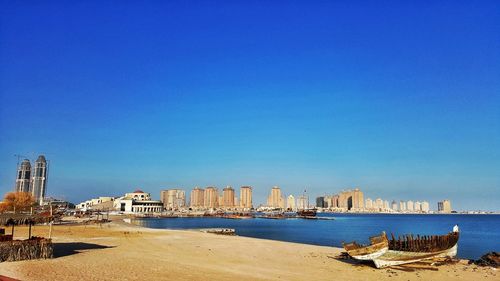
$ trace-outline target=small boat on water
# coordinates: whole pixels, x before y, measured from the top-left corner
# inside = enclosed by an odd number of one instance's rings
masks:
[[[454,226],[453,231],[445,235],[421,236],[406,235],[397,239],[392,234],[392,238],[389,242],[384,232],[381,236],[370,237],[371,245],[366,246],[358,245],[355,241],[344,245],[344,247],[350,256],[359,260],[372,260],[377,268],[382,268],[390,266],[412,263],[428,259],[443,257],[455,257],[457,253],[459,234],[459,230],[458,226]],[[388,247],[382,247],[386,242]]]

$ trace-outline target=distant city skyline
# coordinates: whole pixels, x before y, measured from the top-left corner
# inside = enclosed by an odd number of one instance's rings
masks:
[[[456,210],[500,210],[500,61],[499,10],[497,1],[395,2],[389,5],[331,1],[310,3],[199,2],[190,6],[180,1],[155,2],[148,6],[140,2],[123,4],[119,10],[112,3],[63,1],[34,5],[4,1],[0,10],[0,119],[0,193],[13,191],[15,184],[17,153],[34,160],[39,152],[50,159],[50,181],[47,195],[77,202],[99,195],[119,195],[141,187],[158,199],[161,190],[170,187],[183,187],[187,192],[196,186],[252,186],[254,204],[267,201],[270,187],[277,185],[287,194],[300,195],[306,187],[311,198],[359,186],[368,198],[390,200],[428,200],[434,210],[437,201],[449,199]]]

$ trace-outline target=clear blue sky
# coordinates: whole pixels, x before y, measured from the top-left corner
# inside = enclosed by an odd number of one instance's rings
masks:
[[[76,202],[100,195],[119,195],[139,187],[159,198],[159,189],[179,187],[189,190],[195,186],[254,186],[254,201],[261,204],[273,185],[280,185],[286,194],[299,194],[306,186],[311,196],[335,192],[358,185],[370,198],[428,200],[435,210],[437,200],[450,198],[455,209],[500,209],[500,3],[496,1],[59,1],[10,1],[0,0],[0,194],[12,190],[17,160],[13,154],[24,154],[32,159],[43,152],[51,162],[48,194]]]

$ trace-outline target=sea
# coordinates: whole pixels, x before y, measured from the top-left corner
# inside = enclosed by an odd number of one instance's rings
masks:
[[[282,219],[267,219],[263,218],[243,219],[231,219],[208,217],[170,218],[149,218],[133,219],[132,223],[145,227],[163,229],[190,229],[213,228],[232,228],[236,230],[236,234],[242,236],[325,246],[342,247],[342,242],[350,242],[355,240],[362,243],[369,243],[369,236],[377,235],[385,230],[389,238],[392,232],[396,237],[407,234],[434,235],[441,235],[450,232],[454,225],[458,225],[460,230],[460,237],[458,247],[458,257],[465,259],[477,259],[485,253],[493,251],[500,251],[500,215],[474,215],[452,214],[446,215],[430,214],[426,215],[412,214],[342,214],[318,213],[319,217],[334,218],[326,220],[318,220],[294,218]]]

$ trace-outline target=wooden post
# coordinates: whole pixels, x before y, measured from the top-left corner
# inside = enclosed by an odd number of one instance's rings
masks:
[[[33,224],[29,223],[29,232],[28,239],[31,239],[31,229],[32,225]]]
[[[12,239],[14,239],[14,222],[12,225],[12,231],[11,236],[12,234]]]
[[[52,212],[53,214],[52,209],[52,204],[50,204],[50,211],[51,221],[49,223],[49,239],[51,239],[52,231],[52,225],[53,223]]]

